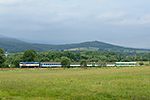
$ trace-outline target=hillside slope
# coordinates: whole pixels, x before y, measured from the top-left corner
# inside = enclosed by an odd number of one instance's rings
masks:
[[[144,49],[128,48],[120,46],[118,46],[102,42],[96,41],[86,42],[73,44],[57,45],[41,44],[33,43],[29,43],[21,41],[16,39],[10,38],[0,38],[0,48],[4,48],[8,53],[11,53],[24,52],[25,50],[34,49],[38,52],[49,51],[62,51],[66,50],[75,52],[86,51],[95,51],[104,52],[108,52],[112,51],[118,53],[123,53],[127,55],[138,53],[149,53],[150,51],[149,49]]]

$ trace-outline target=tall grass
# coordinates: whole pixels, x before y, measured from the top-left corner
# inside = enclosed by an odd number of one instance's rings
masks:
[[[71,99],[72,100],[83,100],[81,99],[90,100],[95,100],[102,99],[106,100],[109,99],[114,100],[139,99],[143,99],[147,100],[150,99],[150,67],[126,67],[120,68],[115,67],[111,68],[92,68],[82,69],[78,68],[70,69],[36,69],[32,70],[30,69],[22,70],[24,69],[16,70],[6,70],[0,71],[0,100],[11,99],[18,100],[22,99],[23,100],[31,100],[35,99],[40,100],[46,99],[63,100]]]

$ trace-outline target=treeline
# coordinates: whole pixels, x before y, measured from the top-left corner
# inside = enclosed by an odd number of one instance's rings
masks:
[[[141,55],[139,54],[135,54],[135,56],[125,56],[124,54],[120,53],[119,54],[114,52],[104,52],[100,53],[96,51],[90,51],[80,52],[74,53],[69,51],[65,51],[61,52],[62,51],[56,52],[52,51],[40,52],[36,52],[36,51],[32,49],[30,50],[26,50],[26,51],[22,53],[8,54],[6,58],[4,54],[4,49],[0,49],[0,67],[19,67],[19,62],[61,62],[62,58],[62,57],[66,57],[72,62],[79,62],[84,59],[85,60],[88,62],[96,62],[100,61],[107,62],[118,62],[122,61],[122,62],[139,61],[150,61],[150,53]]]

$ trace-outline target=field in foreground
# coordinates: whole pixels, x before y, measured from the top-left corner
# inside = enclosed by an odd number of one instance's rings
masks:
[[[78,68],[74,69],[32,69],[9,70],[6,70],[0,71],[0,100],[7,99],[22,100],[31,100],[35,99],[36,100],[51,99],[65,100],[63,99],[72,100],[96,100],[100,99],[104,100],[111,99],[116,100],[114,99],[124,100],[128,99],[135,100],[140,99],[145,100],[149,100],[150,98],[150,67],[127,67],[119,68],[113,67],[115,68],[94,68],[82,69]]]

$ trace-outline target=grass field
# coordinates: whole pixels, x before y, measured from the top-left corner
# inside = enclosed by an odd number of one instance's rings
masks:
[[[150,67],[148,66],[143,66],[141,67],[122,67],[94,68],[80,69],[82,68],[64,69],[30,69],[10,70],[6,70],[0,71],[0,100],[10,99],[15,100],[42,100],[47,99],[56,100],[110,100],[108,99],[115,100],[125,100],[129,99],[134,100],[140,99],[138,100],[150,100]]]
[[[75,48],[65,50],[67,51],[80,51],[78,50],[85,51],[98,51],[99,49],[100,48],[90,47],[86,48],[88,47],[83,47],[81,48]]]

